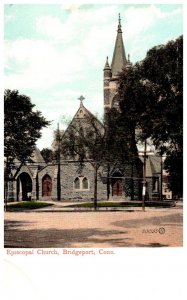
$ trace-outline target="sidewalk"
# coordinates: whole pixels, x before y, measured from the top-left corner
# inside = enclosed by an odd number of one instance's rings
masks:
[[[56,201],[50,200],[52,201],[47,201],[48,203],[53,204],[53,205],[42,208],[38,208],[33,211],[38,212],[63,212],[88,212],[95,211],[94,207],[73,207],[74,205],[79,204],[88,203],[86,202],[78,201],[74,202],[70,201],[64,202],[66,201]],[[108,211],[125,211],[127,212],[142,211],[142,207],[132,207],[129,206],[125,207],[97,207],[97,211],[107,212]],[[176,205],[176,207],[164,208],[158,208],[159,211],[167,211],[168,209],[172,209],[172,210],[180,207],[181,209],[181,203],[179,207],[179,205]],[[156,208],[154,207],[145,207],[145,210],[147,211],[151,211]],[[112,201],[107,201],[110,202]]]

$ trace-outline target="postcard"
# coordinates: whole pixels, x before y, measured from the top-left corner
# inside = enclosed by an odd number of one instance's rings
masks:
[[[177,298],[184,299],[185,253],[183,238],[183,9],[183,5],[174,3],[101,3],[37,2],[4,2],[4,38],[2,42],[4,50],[3,80],[4,84],[4,197],[4,239],[3,243],[4,285],[7,300],[13,296],[20,299],[50,299],[55,296],[60,299],[124,299]]]

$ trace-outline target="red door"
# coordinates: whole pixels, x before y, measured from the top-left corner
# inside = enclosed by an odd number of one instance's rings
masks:
[[[114,181],[113,179],[112,188],[112,196],[122,196],[122,179],[115,179]]]
[[[50,176],[49,175],[45,175],[43,178],[42,183],[42,196],[51,196],[52,188],[52,181]]]

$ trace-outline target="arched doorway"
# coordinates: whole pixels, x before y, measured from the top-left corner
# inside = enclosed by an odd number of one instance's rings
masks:
[[[52,188],[52,181],[51,177],[47,174],[43,177],[42,182],[42,195],[43,197],[47,196],[51,196]]]
[[[112,185],[112,196],[122,196],[123,188],[122,177],[121,179],[122,175],[120,172],[117,172],[113,174],[111,183]]]
[[[31,193],[32,191],[32,180],[29,174],[25,172],[22,172],[17,179],[17,200],[27,201],[28,199],[28,193]]]

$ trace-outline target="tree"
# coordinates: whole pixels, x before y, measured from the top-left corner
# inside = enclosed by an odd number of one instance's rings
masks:
[[[5,157],[11,159],[12,161],[16,158],[22,162],[30,157],[35,147],[36,142],[41,136],[41,129],[48,126],[51,123],[45,119],[42,115],[40,111],[34,109],[35,105],[31,103],[31,101],[29,97],[25,95],[21,95],[17,90],[5,90],[4,99],[4,153]]]
[[[15,158],[20,161],[20,168],[23,162],[30,158],[32,154],[35,147],[36,142],[41,136],[41,129],[48,126],[51,123],[45,119],[42,115],[40,111],[34,110],[35,105],[31,103],[31,101],[29,97],[25,95],[21,95],[17,90],[5,90],[4,97],[4,154],[6,159],[5,176],[5,204],[7,200],[7,196],[8,182],[10,179],[11,171],[14,165]]]
[[[51,162],[55,159],[55,155],[53,151],[51,149],[47,148],[43,148],[41,151],[41,155],[42,155],[46,163],[50,163]]]
[[[164,162],[164,167],[167,171],[169,174],[169,184],[168,186],[170,190],[172,190],[174,198],[175,197],[182,197],[183,185],[182,175],[183,173],[183,153],[175,151],[169,154]]]
[[[105,122],[104,124],[106,133],[105,136],[105,142],[107,150],[106,153],[105,160],[107,167],[107,188],[109,194],[109,185],[110,181],[109,178],[116,169],[120,169],[124,172],[127,167],[131,169],[131,176],[130,174],[131,179],[126,179],[125,186],[125,192],[126,196],[130,196],[133,201],[134,197],[134,182],[133,178],[136,171],[140,176],[140,163],[138,157],[138,152],[136,144],[135,136],[135,132],[133,124],[129,122],[124,117],[116,108],[112,108],[105,114]]]
[[[170,178],[172,184],[178,177],[178,181],[182,182],[182,168],[183,136],[183,38],[179,37],[177,40],[168,42],[166,45],[160,45],[149,50],[145,59],[131,68],[124,70],[121,74],[119,80],[119,86],[120,108],[122,114],[126,120],[139,130],[139,138],[143,140],[150,137],[159,152],[164,152],[167,156],[165,163],[165,168],[171,171]],[[170,185],[172,190],[174,185]],[[180,161],[180,164],[176,163]]]

